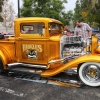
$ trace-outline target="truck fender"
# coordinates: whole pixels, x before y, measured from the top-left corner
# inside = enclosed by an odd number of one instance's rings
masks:
[[[0,73],[4,72],[4,71],[3,63],[0,57]]]
[[[85,62],[99,62],[100,64],[100,56],[98,55],[86,54],[88,55],[84,55],[72,60],[65,64],[61,66],[57,67],[53,69],[48,69],[44,71],[41,75],[41,76],[46,77],[57,75],[59,73],[64,71],[65,70],[72,68],[74,68],[75,65],[77,69],[78,69],[79,65]],[[76,65],[77,65],[78,66],[76,66]]]
[[[6,69],[7,59],[4,53],[0,50],[0,68],[1,66],[0,70],[1,69]],[[2,68],[2,67],[3,67],[4,68]]]

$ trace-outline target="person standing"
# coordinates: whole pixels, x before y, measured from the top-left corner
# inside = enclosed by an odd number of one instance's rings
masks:
[[[74,30],[74,35],[79,35],[84,39],[90,38],[92,35],[92,30],[90,26],[86,23],[84,23],[80,20],[77,20],[76,23],[75,32]]]

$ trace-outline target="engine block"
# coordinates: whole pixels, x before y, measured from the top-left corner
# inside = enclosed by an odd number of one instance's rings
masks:
[[[87,53],[87,41],[84,40],[80,37],[82,36],[71,36],[64,38],[64,39],[63,43],[64,41],[62,48],[63,46],[62,51],[63,57],[67,57],[66,56],[68,57],[75,58],[79,56]]]

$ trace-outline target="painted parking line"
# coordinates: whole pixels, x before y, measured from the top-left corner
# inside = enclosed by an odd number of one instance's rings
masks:
[[[15,96],[21,97],[25,97],[26,95],[26,94],[14,91],[14,90],[3,87],[0,87],[0,91],[4,91],[3,92],[11,94]]]

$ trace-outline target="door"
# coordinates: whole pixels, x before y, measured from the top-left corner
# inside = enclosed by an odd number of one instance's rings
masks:
[[[43,22],[34,22],[32,23],[22,23],[20,27],[20,37],[16,38],[16,54],[18,58],[18,62],[30,63],[35,64],[47,64],[47,49],[45,48],[47,48],[46,44],[47,46],[46,40],[47,42],[45,32],[46,31],[45,27],[45,23]]]

